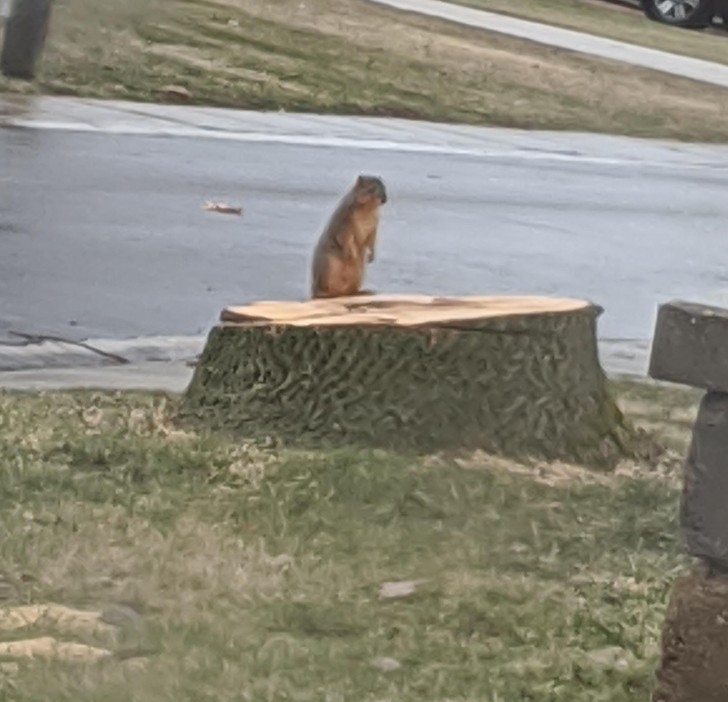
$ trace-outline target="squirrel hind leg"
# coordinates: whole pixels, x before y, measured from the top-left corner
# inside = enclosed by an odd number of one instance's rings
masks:
[[[344,297],[372,296],[378,294],[373,290],[369,289],[357,290],[343,288],[339,290],[319,289],[313,289],[311,295],[311,299],[328,299]]]

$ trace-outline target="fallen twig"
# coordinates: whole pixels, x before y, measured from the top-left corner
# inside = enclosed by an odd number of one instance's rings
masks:
[[[24,345],[39,344],[49,341],[78,346],[95,353],[115,361],[120,364],[126,364],[130,363],[129,359],[113,353],[102,350],[84,342],[71,340],[63,337],[51,335],[39,335],[13,331],[11,330],[7,334],[24,339],[27,343]]]

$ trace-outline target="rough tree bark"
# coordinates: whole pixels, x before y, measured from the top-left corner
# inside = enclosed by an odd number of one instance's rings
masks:
[[[296,443],[326,442],[427,451],[452,448],[479,448],[496,453],[573,460],[594,464],[610,464],[631,453],[634,434],[610,396],[597,354],[596,321],[601,309],[582,301],[539,298],[434,298],[422,296],[373,296],[292,303],[262,303],[223,311],[221,324],[212,330],[183,403],[182,416],[199,420],[209,427],[227,429],[249,436],[273,436]]]

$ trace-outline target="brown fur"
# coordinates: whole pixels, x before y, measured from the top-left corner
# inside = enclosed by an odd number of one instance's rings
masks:
[[[352,189],[342,198],[320,237],[314,252],[312,267],[312,298],[336,297],[366,294],[371,291],[361,290],[367,263],[374,261],[379,217],[379,209],[387,200],[386,190],[381,178],[360,175]]]

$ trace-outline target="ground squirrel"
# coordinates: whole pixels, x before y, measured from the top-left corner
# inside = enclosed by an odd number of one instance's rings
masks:
[[[312,265],[312,298],[326,298],[365,294],[371,293],[361,289],[366,265],[374,260],[380,206],[388,201],[385,186],[380,177],[360,175],[352,188],[341,200],[322,233],[315,249]]]

